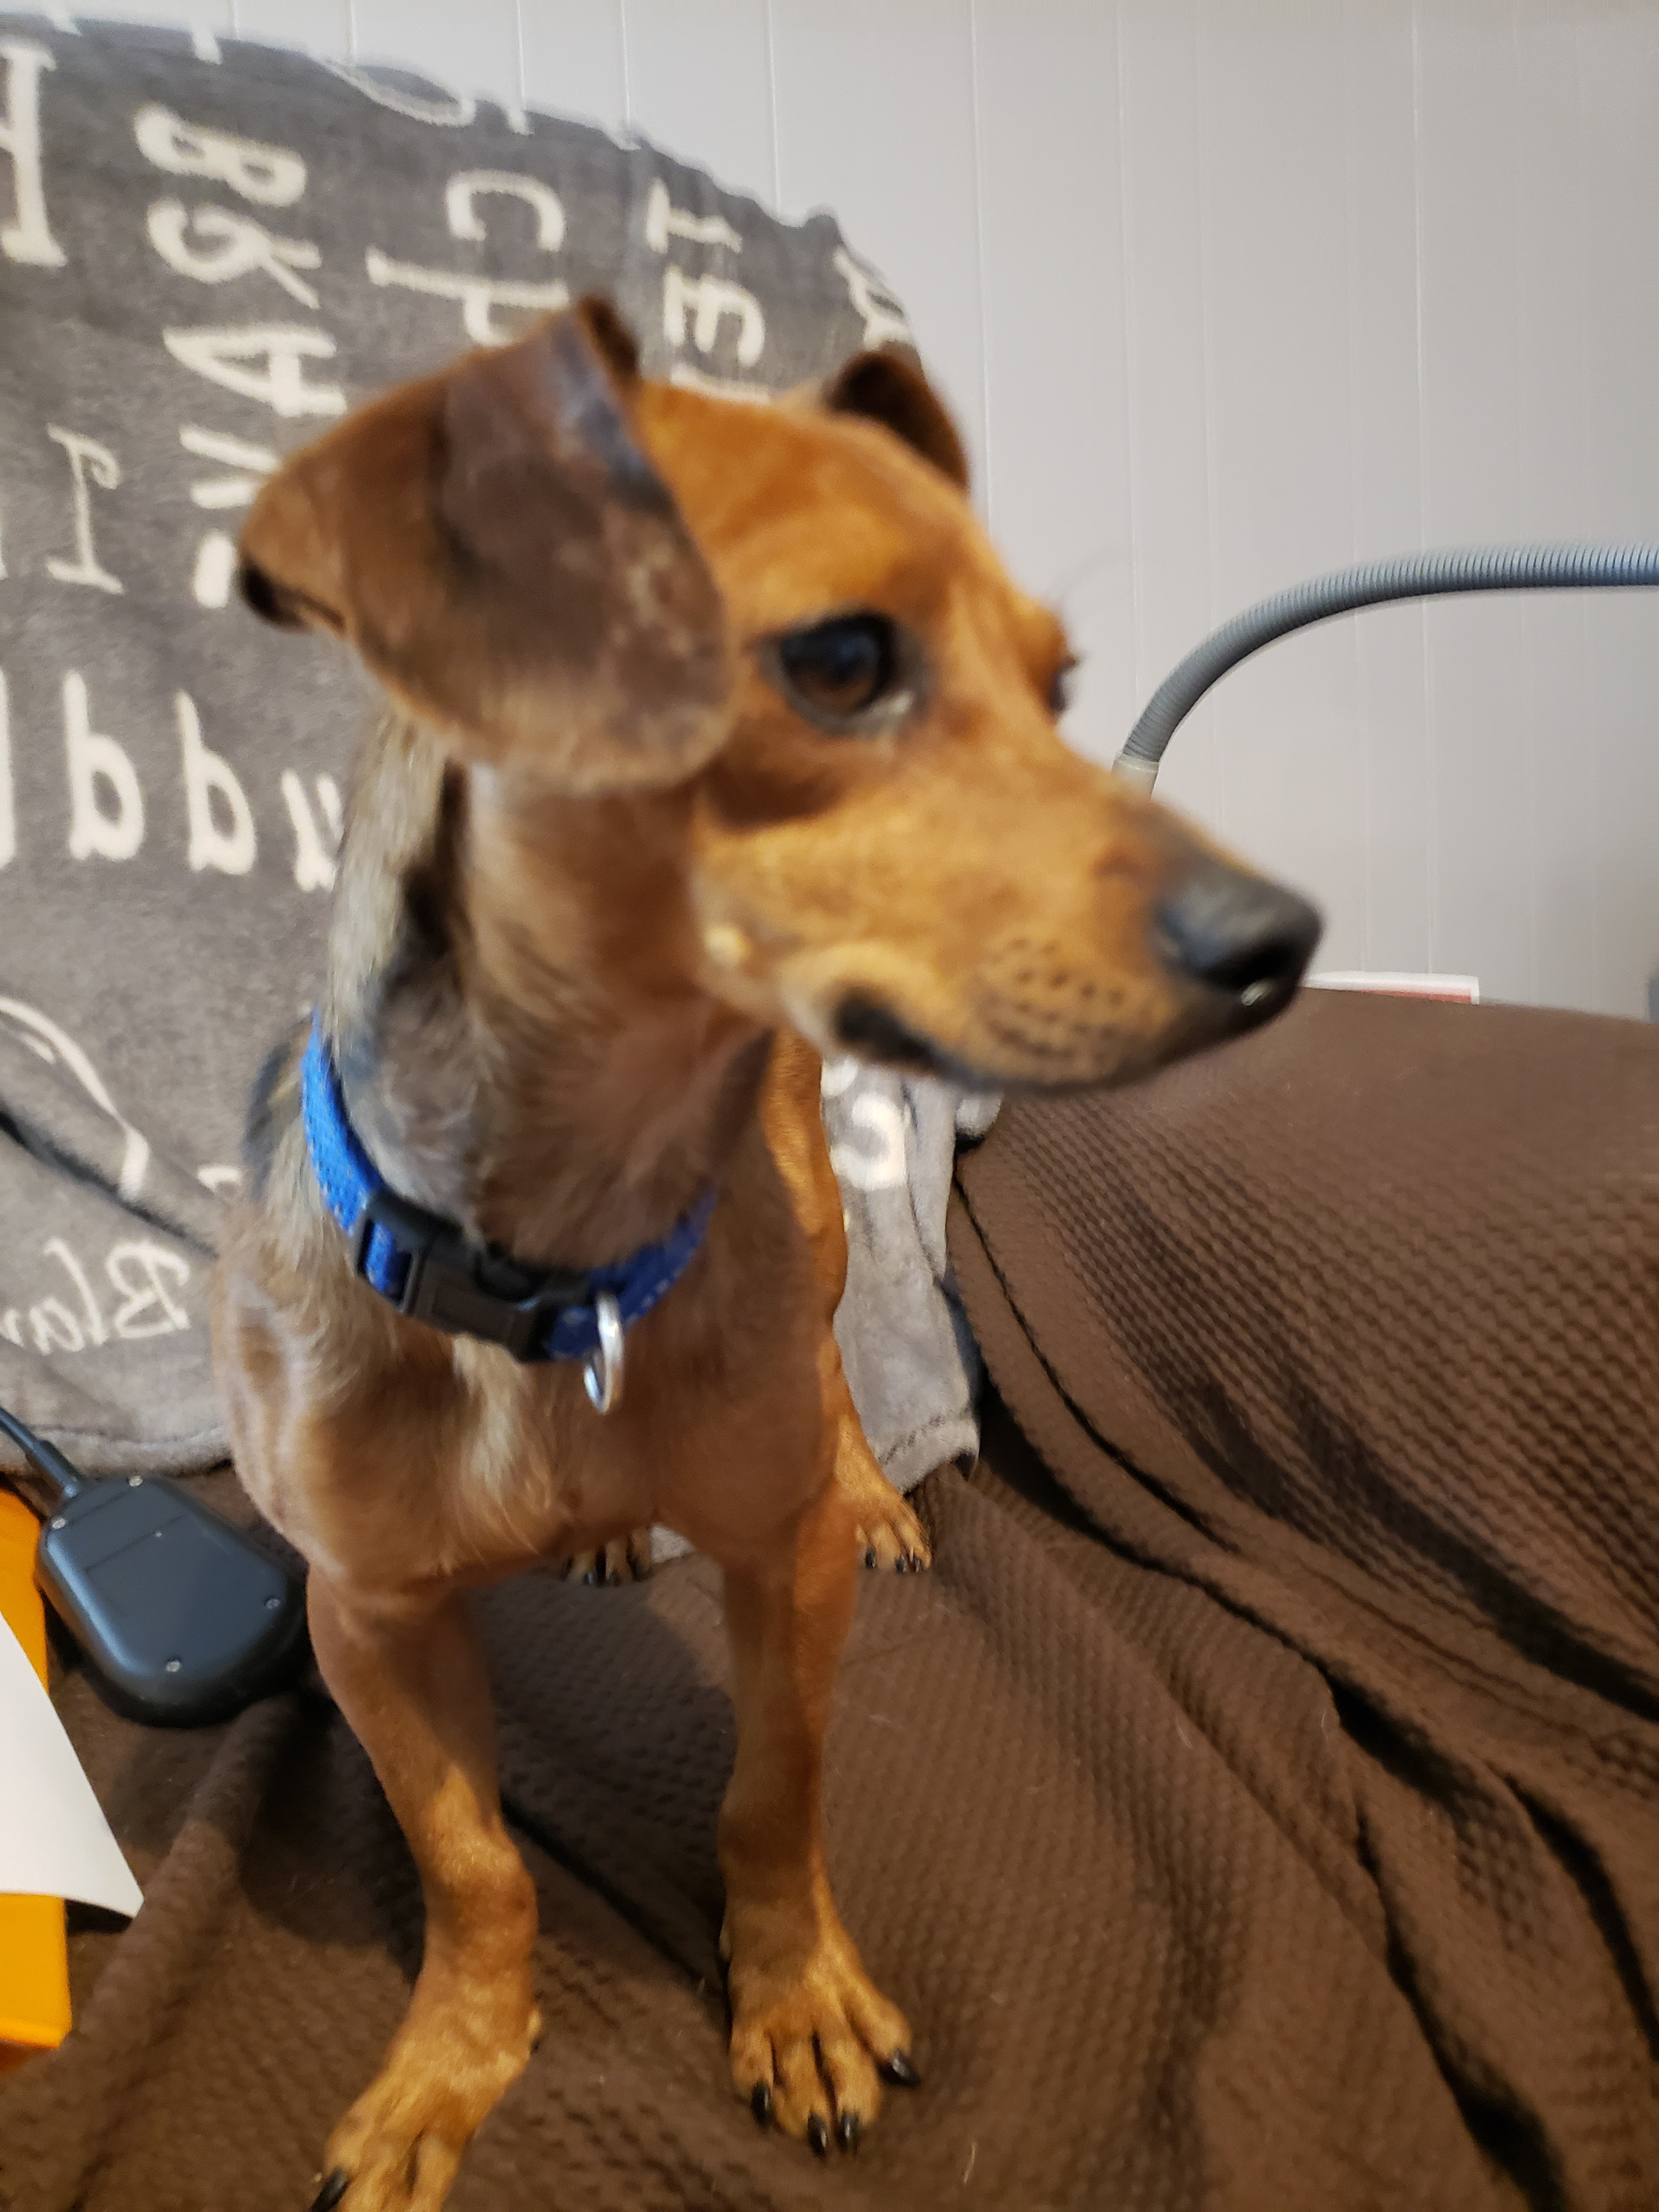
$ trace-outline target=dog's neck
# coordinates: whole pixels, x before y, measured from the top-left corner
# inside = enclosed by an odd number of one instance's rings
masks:
[[[370,745],[354,799],[335,901],[325,1015],[355,1127],[392,1188],[530,1262],[583,1266],[616,1260],[659,1238],[720,1172],[754,1110],[770,1043],[766,1033],[702,988],[685,878],[686,806],[672,795],[583,802],[553,796],[521,775],[453,766],[430,735],[394,720]]]

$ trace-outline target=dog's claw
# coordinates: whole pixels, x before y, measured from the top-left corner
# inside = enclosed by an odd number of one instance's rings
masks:
[[[842,2149],[852,2154],[857,2151],[861,2134],[862,2122],[858,2113],[848,2112],[842,2115],[837,2123],[836,2134]]]
[[[756,2120],[763,2128],[770,2127],[773,2103],[771,2087],[764,2081],[757,2082],[751,2093],[750,2101],[751,2111]]]
[[[576,1551],[563,1561],[561,1571],[564,1579],[592,1588],[614,1589],[647,1578],[651,1570],[649,1528],[633,1529],[625,1538],[612,1538],[595,1548]]]
[[[342,2201],[349,2185],[350,2176],[343,2169],[336,2169],[325,2179],[310,2208],[310,2212],[333,2212]]]
[[[814,2112],[809,2118],[806,2130],[808,2143],[814,2154],[821,2160],[827,2159],[829,2148],[829,2129],[821,2115]]]
[[[908,2088],[920,2087],[921,2078],[908,2053],[901,2049],[894,2051],[882,2064],[881,2070],[887,2079],[896,2085]]]
[[[867,1569],[873,1569],[876,1565],[876,1553],[872,1546],[866,1548],[864,1558],[864,1564]]]

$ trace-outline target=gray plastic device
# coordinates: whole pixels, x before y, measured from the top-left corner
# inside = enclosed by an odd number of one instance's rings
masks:
[[[226,1718],[291,1680],[307,1651],[304,1586],[177,1480],[156,1475],[90,1479],[3,1408],[0,1426],[18,1445],[52,1500],[36,1551],[35,1577],[43,1594],[82,1651],[112,1704],[137,1720],[192,1725]]]

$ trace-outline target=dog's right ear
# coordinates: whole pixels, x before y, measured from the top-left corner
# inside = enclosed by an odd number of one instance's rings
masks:
[[[289,460],[260,493],[241,536],[240,591],[253,611],[283,627],[317,626],[348,638],[390,691],[469,757],[529,762],[573,793],[671,784],[696,771],[724,740],[731,673],[720,593],[668,490],[635,441],[629,417],[638,359],[631,336],[605,301],[590,300],[551,319],[516,345],[469,356],[444,374],[392,391]]]
[[[965,449],[951,416],[933,391],[915,354],[909,347],[896,345],[857,354],[842,366],[820,391],[818,402],[830,411],[876,422],[893,433],[964,492],[969,488],[969,470]]]

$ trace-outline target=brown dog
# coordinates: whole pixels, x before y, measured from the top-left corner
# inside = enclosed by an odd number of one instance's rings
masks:
[[[330,2138],[319,2205],[436,2207],[471,2135],[526,2062],[538,2028],[530,1972],[537,1900],[499,1809],[489,1692],[465,1605],[468,1587],[665,1522],[723,1568],[739,1741],[720,1829],[736,2088],[793,2135],[851,2146],[878,2111],[880,2078],[914,2081],[908,2021],[869,1981],[830,1897],[819,1829],[820,1741],[855,1586],[854,1524],[896,1518],[853,1413],[830,1327],[846,1262],[839,1203],[818,1118],[818,1054],[832,1048],[1004,1085],[1121,1079],[1266,1018],[1293,992],[1318,930],[1304,903],[1224,862],[1169,817],[1066,750],[1052,721],[1067,647],[1056,620],[1012,587],[972,518],[959,441],[924,381],[902,358],[860,356],[811,403],[750,408],[639,380],[632,341],[602,303],[584,302],[522,342],[383,398],[288,463],[259,497],[243,538],[245,594],[261,613],[349,638],[394,702],[361,770],[343,852],[317,1040],[277,1056],[263,1083],[250,1138],[257,1176],[222,1263],[215,1345],[243,1481],[309,1561],[312,1632],[322,1672],[371,1756],[419,1864],[428,1914],[424,1964],[385,2067]],[[313,1083],[334,1083],[362,1147],[396,1198],[456,1225],[444,1305],[371,1288],[376,1219],[365,1206],[350,1239],[313,1119]],[[586,1274],[704,1224],[695,1257],[626,1338],[625,1390],[612,1410],[617,1333]],[[485,1296],[589,1333],[586,1395],[576,1360],[526,1361],[471,1328]]]

